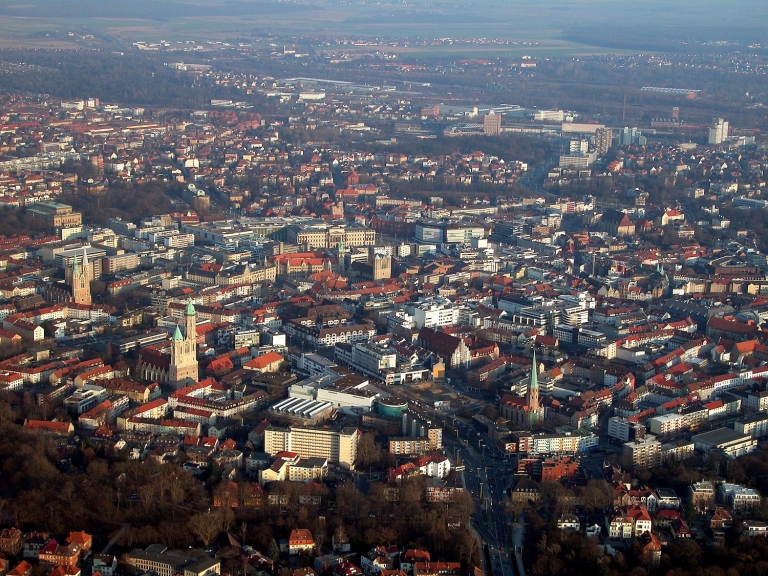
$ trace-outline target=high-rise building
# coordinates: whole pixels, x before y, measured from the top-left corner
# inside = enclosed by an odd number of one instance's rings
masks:
[[[612,143],[612,138],[613,134],[611,128],[599,128],[595,131],[594,142],[595,150],[599,156],[605,155],[608,151]]]
[[[629,145],[638,143],[638,139],[640,136],[640,134],[636,127],[626,127],[621,130],[620,135],[620,145]]]
[[[428,438],[428,442],[429,450],[440,450],[443,446],[443,429],[438,423],[427,420],[412,412],[405,412],[402,416],[402,433],[405,438]]]
[[[569,144],[569,152],[572,154],[586,154],[589,149],[589,144],[588,140],[582,139],[572,139]]]
[[[483,133],[490,135],[497,135],[501,133],[501,115],[495,114],[492,110],[489,114],[483,117]]]
[[[354,469],[360,432],[356,427],[347,427],[336,429],[325,427],[321,428],[295,425],[288,428],[270,426],[265,430],[264,439],[264,449],[266,453],[273,455],[285,451],[295,452],[302,458],[325,458],[332,462],[336,462],[346,469]]]
[[[90,287],[90,282],[91,278],[90,271],[91,269],[88,262],[86,249],[83,248],[82,265],[79,264],[77,256],[73,257],[72,277],[71,281],[72,285],[72,301],[77,304],[89,305],[92,303]]]
[[[711,125],[708,132],[708,144],[712,145],[716,145],[720,144],[727,139],[729,126],[728,122],[721,118],[713,118]]]
[[[337,258],[339,266],[339,272],[342,276],[346,274],[346,261],[345,259],[346,255],[345,251],[344,238],[340,237],[338,244]]]
[[[180,388],[191,382],[198,382],[199,378],[197,355],[197,335],[196,326],[197,314],[192,302],[188,300],[185,312],[185,332],[183,336],[177,324],[171,343],[171,359],[168,378],[170,385],[175,388]]]
[[[639,468],[649,468],[661,465],[661,443],[651,435],[629,442],[623,443],[623,462],[626,467]]]

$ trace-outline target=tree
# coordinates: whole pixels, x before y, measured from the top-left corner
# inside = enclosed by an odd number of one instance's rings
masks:
[[[279,547],[274,537],[271,541],[267,550],[267,556],[275,562],[279,560],[280,552]]]
[[[459,491],[452,494],[450,503],[449,504],[449,511],[461,517],[462,523],[466,523],[473,512],[475,508],[474,501],[469,493],[465,491]]]
[[[239,537],[241,544],[244,545],[246,541],[248,534],[248,523],[244,521],[241,521],[237,529],[235,534]]]
[[[332,544],[335,546],[343,543],[348,542],[348,537],[343,524],[336,527],[332,540]]]
[[[231,529],[235,521],[235,515],[233,510],[229,507],[224,507],[218,510],[217,516],[220,526],[220,531],[228,533]]]
[[[187,524],[190,531],[203,542],[204,546],[207,547],[218,537],[221,532],[222,528],[221,520],[217,513],[206,512],[196,514],[190,517]]]
[[[583,493],[583,497],[584,505],[588,510],[593,511],[607,507],[611,504],[610,487],[606,482],[600,480],[592,479],[588,481]]]
[[[400,488],[400,501],[402,506],[416,505],[421,501],[425,493],[426,485],[426,477],[419,475],[417,476],[413,476],[402,481]]]
[[[495,407],[491,405],[486,405],[481,414],[485,416],[492,421],[496,421],[499,416],[499,411]]]
[[[364,433],[358,442],[356,463],[359,467],[364,469],[377,464],[381,461],[381,447],[376,443],[372,434],[368,433]]]
[[[359,501],[362,496],[353,482],[348,480],[336,487],[336,506],[342,514],[346,514],[357,508]]]

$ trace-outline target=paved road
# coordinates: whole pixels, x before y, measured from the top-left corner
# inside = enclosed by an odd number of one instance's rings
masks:
[[[475,504],[475,510],[471,518],[472,525],[487,546],[491,564],[484,569],[495,576],[515,576],[508,544],[510,534],[507,515],[501,504],[512,475],[512,464],[503,459],[500,451],[493,446],[481,447],[480,452],[466,441],[472,429],[465,424],[456,422],[462,432],[463,440],[447,435],[445,442],[447,450],[454,456],[459,451],[463,459],[464,469],[462,476],[465,489],[470,493]]]
[[[111,549],[116,543],[128,528],[131,525],[127,524],[123,524],[121,528],[109,542],[104,548],[101,553],[103,555],[108,554]]]
[[[525,527],[525,520],[523,515],[520,515],[517,520],[512,526],[512,534],[514,555],[518,572],[518,576],[525,576],[525,571],[522,559],[522,555]]]

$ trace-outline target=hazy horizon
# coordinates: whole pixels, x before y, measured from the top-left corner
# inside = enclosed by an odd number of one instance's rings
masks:
[[[125,37],[165,33],[177,37],[220,37],[262,34],[302,34],[319,33],[350,36],[433,37],[443,36],[535,39],[560,37],[573,28],[625,28],[649,35],[661,33],[683,40],[738,40],[741,36],[757,42],[768,25],[768,3],[756,0],[741,0],[724,5],[714,0],[530,0],[471,0],[459,3],[454,0],[433,0],[425,2],[379,0],[370,3],[345,0],[237,0],[135,0],[129,3],[115,0],[79,0],[73,3],[54,0],[25,0],[17,2],[1,0],[0,13],[7,21],[0,33],[40,33],[49,29],[80,28],[111,31]]]

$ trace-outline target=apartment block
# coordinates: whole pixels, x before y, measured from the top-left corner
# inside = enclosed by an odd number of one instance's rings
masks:
[[[623,443],[623,459],[626,466],[630,466],[636,468],[650,468],[661,464],[661,442],[657,441],[652,435],[647,437],[630,442]]]
[[[271,455],[286,451],[296,453],[303,459],[316,458],[323,458],[338,464],[347,469],[354,469],[360,432],[357,428],[347,427],[339,429],[321,428],[302,426],[293,426],[289,428],[270,426],[265,431],[264,440],[266,452]]]

